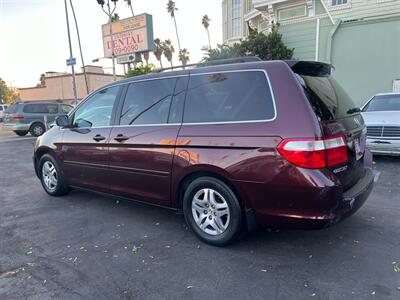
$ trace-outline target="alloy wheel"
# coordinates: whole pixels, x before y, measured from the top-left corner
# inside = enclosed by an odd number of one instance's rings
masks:
[[[57,187],[58,180],[57,171],[55,167],[52,162],[49,161],[45,161],[42,167],[42,173],[43,181],[46,187],[49,191],[54,191]]]
[[[198,191],[194,196],[192,200],[192,206],[191,204],[193,218],[198,227],[204,232],[210,235],[216,236],[222,234],[226,230],[229,225],[230,219],[230,211],[227,202],[223,196],[215,190],[209,188],[205,188]]]

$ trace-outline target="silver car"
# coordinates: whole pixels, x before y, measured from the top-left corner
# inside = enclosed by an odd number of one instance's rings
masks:
[[[374,154],[391,155],[400,155],[400,93],[386,93],[384,94],[378,94],[368,101],[362,109],[362,114],[367,126],[367,146]]]
[[[54,121],[57,116],[67,114],[73,108],[71,105],[54,102],[16,102],[9,106],[5,113],[2,129],[14,131],[17,135],[22,136],[26,135],[29,132],[33,136],[40,136],[45,132],[49,124]]]
[[[2,122],[5,114],[5,110],[7,109],[8,105],[4,104],[0,104],[0,122]]]

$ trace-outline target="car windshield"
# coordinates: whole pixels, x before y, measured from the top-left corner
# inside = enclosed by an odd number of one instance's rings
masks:
[[[398,95],[392,95],[376,96],[365,106],[363,110],[364,112],[379,111],[400,111],[400,94]]]

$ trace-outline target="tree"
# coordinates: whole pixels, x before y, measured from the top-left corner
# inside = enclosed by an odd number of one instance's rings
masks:
[[[156,57],[156,58],[160,63],[161,68],[163,68],[162,61],[163,49],[161,40],[158,38],[157,37],[154,41],[154,50],[153,52]]]
[[[210,50],[211,48],[211,44],[210,39],[209,28],[210,22],[211,20],[207,14],[203,16],[202,20],[202,24],[206,30],[208,38],[209,48]]]
[[[39,85],[40,87],[44,87],[45,85],[45,75],[43,72],[40,76],[39,82],[40,81]]]
[[[186,48],[183,48],[179,53],[179,61],[181,61],[182,65],[185,66],[186,66],[187,62],[189,62],[190,58],[189,60],[189,54],[190,54]]]
[[[132,6],[132,1],[130,0],[124,0],[130,8],[131,10],[132,16],[134,16],[134,12]]]
[[[139,67],[129,70],[125,76],[125,78],[127,78],[142,75],[150,73],[155,71],[156,70],[156,66],[153,64],[146,64],[148,65],[143,65]]]
[[[146,66],[147,65],[149,60],[149,56],[150,52],[148,51],[146,52],[145,53],[144,51],[143,56],[146,62]]]
[[[119,15],[116,13],[115,12],[113,16],[112,14],[111,21],[114,22],[121,20],[120,19]]]
[[[275,27],[270,34],[266,35],[262,33],[256,33],[249,36],[246,40],[242,42],[241,46],[246,54],[255,55],[259,57],[263,60],[274,60],[291,59],[294,53],[294,49],[290,49],[286,47],[282,40],[282,36]]]
[[[232,46],[222,45],[218,45],[217,48],[207,50],[203,60],[207,61],[219,59],[232,58],[244,56],[257,56],[263,60],[274,60],[291,59],[294,53],[294,49],[287,48],[282,39],[282,34],[279,33],[277,28],[274,28],[271,33],[267,34],[261,33],[256,33],[252,34],[246,39]]]
[[[162,43],[162,47],[164,55],[170,63],[171,65],[172,68],[173,66],[172,59],[173,55],[175,52],[175,50],[172,44],[171,40],[168,39],[163,42]]]
[[[8,87],[5,81],[3,81],[0,77],[0,100],[1,100],[6,103],[12,103],[16,101],[19,97],[19,93],[17,89],[12,87]]]
[[[179,50],[180,52],[181,48],[178,31],[175,14],[175,11],[179,10],[176,7],[175,2],[171,0],[169,0],[167,4],[167,11],[170,15],[171,17],[174,21],[176,33],[178,45]]]

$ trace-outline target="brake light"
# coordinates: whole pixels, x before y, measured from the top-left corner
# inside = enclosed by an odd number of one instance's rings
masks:
[[[13,120],[17,120],[25,118],[22,116],[24,115],[17,114],[13,114],[12,117]]]
[[[278,146],[278,151],[286,160],[295,165],[306,168],[317,169],[334,166],[347,163],[348,159],[348,151],[345,137],[341,135],[320,139],[284,139]]]

